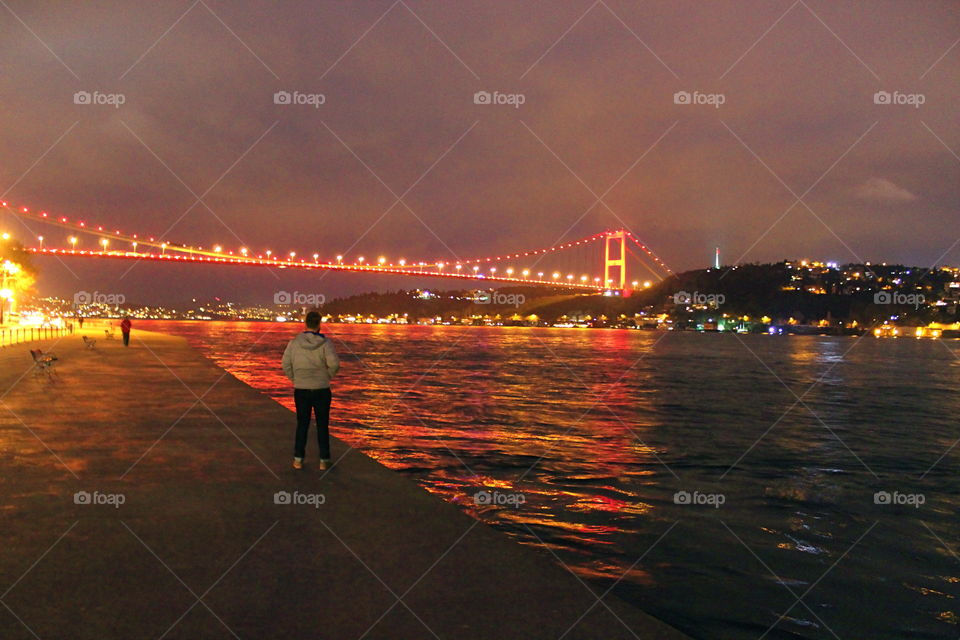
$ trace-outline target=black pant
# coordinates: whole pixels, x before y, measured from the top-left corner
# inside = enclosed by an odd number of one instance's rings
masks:
[[[129,346],[130,334],[129,332],[122,332],[122,334],[123,342],[124,346]]]
[[[323,389],[294,389],[294,396],[297,419],[297,424],[294,457],[304,458],[308,432],[312,412],[316,415],[317,432],[320,458],[326,460],[330,459],[329,430],[329,417],[332,395],[330,388]]]

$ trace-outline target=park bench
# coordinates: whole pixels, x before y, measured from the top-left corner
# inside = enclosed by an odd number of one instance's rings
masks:
[[[91,350],[96,348],[96,340],[88,337],[89,336],[82,336],[83,342],[87,349],[91,349]]]
[[[50,379],[56,373],[55,368],[56,361],[58,360],[57,356],[51,352],[44,353],[41,349],[30,350],[34,363],[33,372],[34,370],[34,376],[45,375]]]

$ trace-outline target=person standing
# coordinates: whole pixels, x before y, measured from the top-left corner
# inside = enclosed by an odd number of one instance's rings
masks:
[[[337,374],[340,365],[338,356],[331,341],[320,332],[321,316],[318,311],[309,311],[305,319],[306,330],[294,337],[288,344],[283,354],[282,363],[283,373],[293,382],[297,424],[295,440],[293,469],[302,469],[311,417],[313,413],[316,418],[320,462],[319,467],[323,471],[330,467],[329,419],[332,396],[330,381]]]
[[[126,316],[121,323],[120,327],[122,333],[123,343],[125,347],[129,347],[130,334],[132,326],[132,323],[129,317],[130,316]]]

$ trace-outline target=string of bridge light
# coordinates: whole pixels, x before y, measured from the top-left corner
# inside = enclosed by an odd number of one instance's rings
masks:
[[[27,207],[12,207],[7,201],[0,201],[0,207],[18,216],[32,216],[41,222],[101,237],[99,244],[107,254],[110,240],[129,243],[136,254],[138,246],[148,246],[160,249],[162,257],[167,250],[211,257],[221,257],[225,254],[221,245],[214,245],[212,250],[160,240],[151,236],[142,237],[138,234],[126,234],[116,229],[112,233],[101,225],[88,225],[83,221],[74,221],[64,216],[52,215],[45,211],[33,211]],[[459,276],[465,267],[471,264],[474,276],[483,277],[479,272],[481,263],[489,263],[547,254],[588,244],[609,236],[611,232],[604,231],[582,239],[544,248],[508,254],[448,262],[441,260],[428,262],[424,261],[407,263],[405,259],[400,259],[398,264],[388,263],[386,257],[380,256],[375,265],[366,262],[364,256],[358,256],[353,266],[366,270],[388,270],[399,273],[423,273],[423,268],[436,266],[441,272],[446,266],[452,266]],[[297,253],[293,250],[288,253],[289,260],[278,257],[269,249],[255,256],[245,246],[239,250],[239,259],[231,249],[226,252],[227,256],[239,261],[269,262],[284,266],[311,265],[303,258],[296,262]],[[658,257],[628,231],[624,231],[627,236],[659,265],[667,271],[673,273]],[[336,263],[323,263],[324,266],[346,267],[343,255],[336,255]],[[80,238],[72,234],[68,240],[74,253]],[[589,276],[583,274],[579,279],[580,286],[591,286]],[[604,282],[598,277],[593,277],[593,286],[602,287],[611,281]],[[509,279],[516,271],[512,266],[504,270]],[[522,269],[521,273],[525,279],[532,275],[531,269]],[[320,253],[313,253],[314,265],[320,265]],[[562,282],[560,272],[553,272],[552,280]],[[566,280],[572,284],[576,276],[567,273]],[[44,251],[43,246],[44,236],[39,234],[40,250]],[[537,271],[538,280],[542,281],[546,273]],[[491,275],[496,274],[498,267],[490,267]]]
[[[629,231],[624,231],[625,235],[638,246],[653,260],[670,274],[674,273],[662,260],[641,242]]]

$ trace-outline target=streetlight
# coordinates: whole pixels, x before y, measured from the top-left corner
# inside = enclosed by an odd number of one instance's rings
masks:
[[[10,239],[10,234],[6,232],[5,232],[0,235],[0,238],[5,241]]]
[[[138,252],[137,251],[138,242],[134,241],[133,243],[132,241],[132,248],[134,253]]]
[[[386,262],[386,258],[384,256],[380,256],[378,259],[378,261],[379,265],[383,266]]]
[[[39,246],[39,248],[42,252],[43,246],[44,236],[40,235],[39,237],[38,235]]]
[[[314,262],[317,263],[319,258],[319,254],[318,253],[314,253],[313,256]]]
[[[405,266],[406,262],[406,260],[402,258],[399,260],[399,264],[401,267]]]
[[[0,291],[0,325],[4,324],[4,313],[6,305],[8,300],[12,300],[13,296],[13,290],[6,288],[2,288]]]
[[[70,244],[72,245],[72,248],[75,252],[78,240],[79,239],[75,236],[70,236],[69,239]]]
[[[103,237],[100,241],[101,246],[103,247],[103,251],[106,251],[109,244],[109,240]]]
[[[212,250],[216,253],[221,253],[222,249],[223,248],[219,245],[215,245]]]
[[[2,264],[2,284],[0,284],[0,326],[4,321],[4,313],[7,301],[11,301],[11,313],[13,310],[12,302],[15,291],[8,287],[8,275],[15,275],[21,270],[17,265],[8,260]]]
[[[163,255],[165,254],[165,250],[167,247],[168,246],[166,242],[162,243],[161,244],[161,255]]]
[[[338,264],[342,264],[343,258],[343,256],[341,255],[337,255],[336,258]]]

